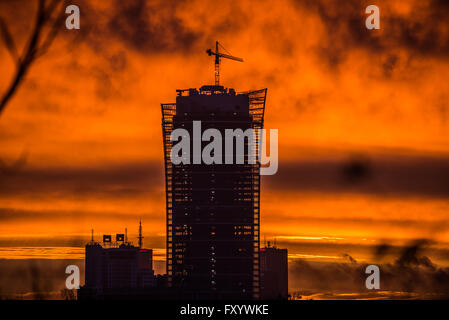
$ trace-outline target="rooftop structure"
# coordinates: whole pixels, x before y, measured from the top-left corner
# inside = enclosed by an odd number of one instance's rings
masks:
[[[141,224],[140,223],[139,234],[139,247],[134,246],[127,241],[125,234],[117,234],[113,243],[111,235],[103,235],[103,244],[95,242],[92,234],[92,238],[85,248],[86,252],[85,261],[85,287],[99,291],[107,289],[112,289],[123,288],[127,289],[153,287],[156,285],[156,279],[154,275],[152,257],[152,249],[146,249],[142,248]]]

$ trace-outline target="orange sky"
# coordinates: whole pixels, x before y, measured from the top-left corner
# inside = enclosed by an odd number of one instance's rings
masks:
[[[261,1],[256,4],[246,1],[157,1],[85,1],[71,1],[81,8],[81,31],[62,30],[49,52],[33,65],[25,81],[0,117],[0,158],[8,165],[24,154],[27,163],[16,172],[0,177],[0,258],[23,258],[36,253],[36,247],[62,247],[68,250],[40,250],[36,256],[48,258],[79,255],[79,250],[94,228],[97,234],[122,232],[126,225],[132,238],[136,236],[138,218],[143,220],[147,246],[159,249],[158,259],[162,259],[165,240],[165,218],[160,103],[175,102],[175,89],[196,87],[213,82],[213,60],[204,53],[217,39],[232,53],[245,59],[244,63],[222,61],[222,83],[239,91],[268,87],[265,127],[279,129],[279,173],[272,177],[263,177],[261,205],[262,234],[269,238],[277,237],[278,244],[289,248],[290,257],[317,260],[341,259],[345,253],[363,261],[372,260],[372,246],[384,242],[400,245],[419,238],[431,239],[433,248],[449,248],[449,85],[449,40],[448,7],[444,1],[375,1],[381,9],[381,31],[367,31],[364,25],[364,9],[372,1]],[[0,15],[8,22],[22,47],[33,16],[33,1],[0,2]],[[6,88],[13,71],[12,61],[4,46],[0,46],[0,88]],[[344,169],[361,163],[367,174],[353,180]],[[431,257],[438,263],[449,264],[448,253]]]

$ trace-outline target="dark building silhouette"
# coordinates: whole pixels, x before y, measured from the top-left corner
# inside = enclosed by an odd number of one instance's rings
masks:
[[[162,124],[164,143],[166,189],[167,233],[167,282],[169,287],[177,288],[197,298],[215,298],[256,299],[260,297],[259,243],[260,229],[260,168],[259,163],[252,164],[248,162],[248,149],[245,148],[245,162],[237,165],[234,153],[234,164],[193,164],[193,147],[190,148],[190,164],[173,164],[170,157],[171,149],[174,144],[169,138],[173,130],[179,128],[186,129],[190,134],[191,139],[195,139],[193,132],[193,121],[201,121],[202,132],[207,129],[214,128],[220,131],[223,138],[222,145],[224,150],[225,129],[261,129],[263,125],[266,89],[251,92],[237,93],[232,89],[227,89],[222,86],[204,86],[198,89],[177,90],[176,103],[162,104]],[[257,153],[259,149],[258,135],[254,147]],[[203,147],[210,142],[201,142]]]
[[[112,237],[109,235],[103,235],[103,245],[97,242],[92,239],[85,247],[85,285],[80,291],[82,295],[89,297],[97,297],[109,292],[122,289],[128,290],[150,288],[156,287],[157,281],[153,271],[152,254],[152,250],[134,246],[128,242],[123,234],[116,234],[116,242],[112,242]]]
[[[268,246],[260,249],[260,258],[261,280],[261,298],[266,300],[283,299],[288,299],[288,256],[287,249],[280,249],[270,246],[270,242],[268,242]]]

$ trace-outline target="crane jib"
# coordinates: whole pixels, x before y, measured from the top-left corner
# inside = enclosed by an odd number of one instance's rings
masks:
[[[216,47],[215,52],[210,49],[206,50],[206,53],[210,56],[214,55],[215,57],[215,85],[219,86],[219,70],[220,58],[224,58],[236,61],[243,62],[243,59],[238,57],[233,56],[229,54],[226,54],[219,52],[219,43],[217,40],[216,45]],[[222,46],[225,51],[227,51],[223,46]]]

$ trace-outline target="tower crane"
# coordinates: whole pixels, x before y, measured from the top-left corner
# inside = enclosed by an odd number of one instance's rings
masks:
[[[227,50],[217,41],[216,40],[216,45],[215,52],[210,49],[206,50],[206,53],[210,56],[214,55],[215,57],[215,85],[219,87],[220,72],[219,74],[220,62],[221,58],[224,58],[241,62],[243,62],[243,59],[238,57],[232,56],[232,55],[219,52],[219,46],[221,46],[226,52]]]

